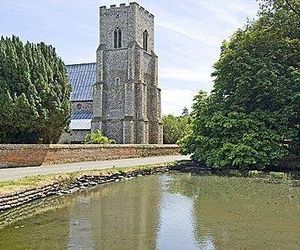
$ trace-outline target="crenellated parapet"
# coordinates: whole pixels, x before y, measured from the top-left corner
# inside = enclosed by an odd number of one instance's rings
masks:
[[[141,6],[136,2],[132,2],[128,4],[130,5],[125,4],[127,3],[122,3],[118,5],[114,4],[109,6],[110,7],[105,6],[101,6],[100,9],[102,11],[116,9],[120,9],[129,8],[138,10],[141,13],[145,13],[143,14],[150,16],[148,17],[154,18],[154,15],[147,10],[142,6]]]

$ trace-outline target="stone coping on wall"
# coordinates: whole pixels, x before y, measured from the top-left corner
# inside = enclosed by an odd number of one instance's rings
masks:
[[[107,160],[148,157],[155,156],[178,155],[180,151],[178,145],[167,145],[165,144],[161,145],[151,144],[147,145],[139,144],[131,144],[127,145],[123,144],[98,145],[92,144],[48,144],[50,145],[42,144],[0,144],[0,168],[21,167],[37,166],[70,163]]]

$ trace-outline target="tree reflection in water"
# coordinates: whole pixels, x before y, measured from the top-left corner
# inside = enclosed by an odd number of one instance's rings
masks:
[[[235,178],[211,176],[210,177],[198,176],[194,176],[186,175],[175,175],[169,188],[170,192],[177,193],[190,197],[193,201],[195,228],[195,233],[200,246],[209,246],[208,249],[238,249],[242,248],[251,249],[275,249],[273,248],[295,249],[299,246],[300,224],[300,188],[291,186],[289,181],[285,181],[280,184],[273,184],[267,183],[261,180],[246,178]]]

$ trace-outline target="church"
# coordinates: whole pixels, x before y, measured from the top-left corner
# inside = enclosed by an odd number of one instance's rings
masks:
[[[158,86],[158,58],[154,51],[154,16],[137,3],[133,2],[128,5],[124,4],[100,7],[100,17],[99,26],[100,40],[96,55],[96,63],[67,65],[67,71],[72,90],[71,96],[72,110],[70,132],[63,135],[60,141],[71,143],[79,143],[84,141],[85,135],[91,131],[102,130],[105,135],[114,140],[119,144],[161,144],[163,140],[163,131],[161,117],[161,90]]]

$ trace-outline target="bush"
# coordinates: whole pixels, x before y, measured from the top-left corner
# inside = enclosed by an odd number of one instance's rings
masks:
[[[248,176],[251,177],[255,178],[253,177],[259,177],[263,175],[263,172],[262,171],[252,170],[248,172]]]
[[[108,138],[109,137],[104,136],[103,132],[100,130],[96,130],[96,131],[88,133],[85,137],[85,143],[88,144],[114,144],[115,142],[115,141]]]
[[[216,104],[206,95],[201,93],[195,98],[194,109],[192,116],[192,133],[179,142],[185,154],[192,154],[194,159],[210,167],[217,168],[231,168],[233,167],[242,169],[251,167],[261,169],[267,165],[274,164],[280,159],[288,153],[287,149],[282,143],[282,138],[276,131],[267,127],[260,116],[256,113],[248,114],[241,112],[232,112],[217,110]]]
[[[270,172],[270,176],[275,179],[283,179],[287,178],[287,175],[283,172]]]

